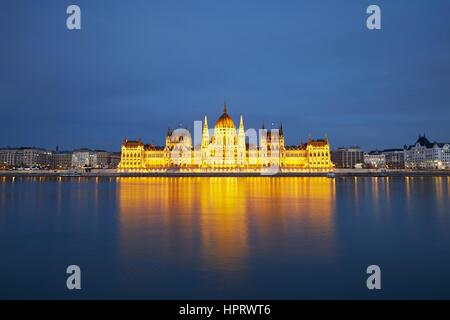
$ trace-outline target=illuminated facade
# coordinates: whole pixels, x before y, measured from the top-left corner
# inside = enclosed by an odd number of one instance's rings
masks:
[[[420,135],[414,145],[404,147],[404,155],[405,167],[409,169],[443,169],[450,168],[450,143],[446,143],[430,142],[425,135]]]
[[[330,147],[327,139],[315,140],[309,139],[307,143],[296,146],[285,146],[285,140],[282,126],[275,130],[268,130],[263,127],[259,130],[259,146],[257,143],[256,130],[245,131],[243,118],[241,114],[238,129],[228,113],[225,103],[223,113],[216,122],[213,130],[209,130],[207,117],[204,118],[200,144],[193,144],[189,129],[167,130],[165,148],[152,145],[145,145],[141,140],[133,141],[125,139],[121,149],[121,161],[119,165],[119,170],[137,170],[150,169],[163,171],[169,169],[208,171],[249,171],[275,167],[285,171],[309,169],[318,170],[328,170],[333,168],[330,153]]]

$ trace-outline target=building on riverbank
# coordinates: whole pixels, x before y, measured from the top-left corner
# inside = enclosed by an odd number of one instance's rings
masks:
[[[0,148],[0,169],[17,169],[22,168],[45,169],[54,169],[61,170],[73,168],[84,168],[88,167],[95,168],[112,169],[117,168],[120,158],[120,153],[116,152],[110,152],[103,150],[91,150],[86,148],[73,151],[68,150],[64,151],[60,151],[58,147],[52,151],[41,148],[27,147],[19,147],[17,148]]]
[[[364,153],[362,149],[357,146],[352,147],[341,147],[336,149],[332,151],[331,155],[331,159],[334,164],[336,168],[341,168],[345,169],[350,168],[355,168],[364,164]]]
[[[381,168],[385,168],[386,166],[386,157],[384,153],[383,155],[383,152],[378,150],[374,150],[364,154],[364,164],[369,168],[374,168],[376,169]]]
[[[71,168],[72,164],[72,158],[73,152],[71,151],[61,151],[57,150],[52,153],[52,160],[51,164],[53,169],[67,169]]]
[[[405,159],[404,150],[402,149],[386,149],[381,152],[385,155],[386,168],[391,169],[404,169],[405,167]]]
[[[104,150],[95,150],[96,155],[97,159],[97,167],[100,168],[109,168],[110,158],[109,152],[108,152]]]
[[[75,150],[73,151],[72,156],[72,160],[71,164],[72,168],[88,168],[86,167],[92,168],[97,167],[97,154],[95,151],[85,148],[80,148],[82,149]]]
[[[416,144],[404,147],[405,159],[405,167],[411,169],[443,169],[450,168],[450,143],[430,142],[425,135],[419,135]]]
[[[76,150],[72,153],[71,167],[75,169],[80,168],[110,169],[117,168],[119,157],[118,153],[113,152],[109,152],[105,150],[93,150],[85,148],[80,149]]]
[[[0,166],[3,168],[11,168],[16,166],[16,161],[18,150],[14,148],[2,148],[4,149],[0,149]]]
[[[259,131],[259,146],[257,142],[257,131],[251,129],[246,132],[242,115],[241,115],[238,129],[229,114],[225,103],[223,112],[216,122],[213,130],[209,129],[207,117],[204,118],[200,144],[194,146],[190,130],[181,128],[175,130],[169,129],[166,135],[165,147],[147,144],[139,140],[124,140],[121,150],[121,160],[118,169],[149,169],[158,168],[162,169],[173,168],[226,170],[240,170],[276,167],[295,169],[310,169],[327,170],[333,168],[328,139],[315,140],[311,139],[306,143],[295,146],[285,146],[285,139],[282,125],[275,129],[269,130],[262,127]]]
[[[109,167],[110,169],[114,169],[117,168],[120,162],[121,154],[120,152],[109,152]]]
[[[29,147],[21,147],[17,148],[10,148],[0,149],[0,165],[10,168],[49,168],[51,165],[51,159],[52,153],[49,151],[41,148]]]

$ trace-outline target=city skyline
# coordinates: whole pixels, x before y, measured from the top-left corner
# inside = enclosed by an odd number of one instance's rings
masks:
[[[117,143],[118,147],[112,149],[102,148],[90,145],[75,146],[69,147],[64,147],[64,145],[48,146],[44,144],[25,144],[19,145],[8,143],[10,144],[0,145],[0,149],[40,149],[53,152],[78,151],[85,150],[98,151],[120,152],[121,147],[121,143]],[[330,143],[330,150],[336,150],[344,148],[358,148],[365,152],[373,152],[387,150],[402,149],[402,150],[414,144],[415,141],[422,136],[429,137],[427,133],[419,133],[412,137],[406,142],[401,145],[391,146],[393,145],[382,145],[372,148],[370,148],[364,145],[359,145],[351,142],[340,145],[334,145]],[[160,134],[160,138],[161,142],[157,142],[152,138],[146,141],[150,145],[160,146],[164,145],[165,134]],[[299,137],[298,141],[288,145],[292,146],[299,146],[305,143],[307,139]],[[429,143],[447,143],[450,139],[450,138],[446,138],[439,140],[434,137]],[[138,137],[130,137],[130,140],[142,141],[146,140],[140,136]],[[177,128],[173,128],[169,127],[169,129],[186,129],[181,122]],[[277,130],[279,129],[275,126],[279,124],[274,124],[273,128],[268,129],[268,131],[273,130]],[[258,130],[261,128],[249,128],[252,129]],[[127,139],[129,137],[125,137],[121,140]],[[191,130],[191,127],[187,127],[188,130]],[[328,138],[328,134],[323,135]],[[311,133],[307,136],[311,137]],[[200,122],[202,120],[195,120]],[[261,124],[265,126],[265,123]]]
[[[98,147],[90,145],[77,145],[66,148],[64,143],[60,145],[50,146],[43,144],[32,144],[26,143],[21,145],[9,143],[0,146],[0,149],[41,149],[54,152],[73,151],[83,150],[100,151],[120,152],[122,143],[117,143],[118,146],[111,149]],[[397,149],[403,149],[414,144],[415,139],[423,137],[429,137],[428,132],[418,132],[414,138],[412,137],[407,141],[400,145],[395,145],[395,146],[383,144],[372,148],[354,143],[350,141],[340,145],[334,145],[330,142],[330,149],[335,150],[343,148],[358,148],[365,152],[370,152]],[[132,137],[125,135],[122,140],[146,141],[148,144],[156,146],[163,146],[167,135],[161,134],[159,134],[158,142],[152,138],[146,140],[139,136]],[[191,132],[194,132],[195,122],[203,123],[202,120],[194,120],[192,126],[186,126],[182,123],[178,123],[178,127],[165,127],[170,130],[181,129],[187,129]],[[299,135],[296,142],[287,144],[291,146],[300,146],[313,136],[309,133],[307,139]],[[277,131],[279,127],[283,123],[271,123],[268,129],[265,121],[261,124],[269,131],[273,130]],[[450,140],[449,136],[443,139],[437,139],[433,137],[430,143],[448,143]],[[254,128],[247,128],[249,129],[258,131],[261,126]],[[328,135],[326,133],[322,135],[329,140]],[[286,139],[286,141],[293,141],[293,139]]]

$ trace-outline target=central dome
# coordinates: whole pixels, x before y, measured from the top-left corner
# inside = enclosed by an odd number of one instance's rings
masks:
[[[224,111],[223,114],[219,117],[215,125],[215,128],[231,128],[236,129],[236,127],[233,120],[232,119],[227,113],[227,107],[225,103],[224,107]]]

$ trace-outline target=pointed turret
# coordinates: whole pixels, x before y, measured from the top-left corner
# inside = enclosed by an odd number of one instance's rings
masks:
[[[227,105],[225,100],[224,102],[224,109],[223,113],[225,113],[226,115],[227,111]]]
[[[280,123],[279,132],[279,138],[280,152],[283,152],[285,146],[284,135],[282,123]]]
[[[207,148],[209,144],[209,131],[207,119],[207,116],[205,115],[203,128],[202,137],[202,148]]]
[[[167,131],[166,138],[166,147],[169,147],[171,144],[171,138],[172,132],[170,127],[169,126]]]
[[[245,145],[245,131],[244,126],[243,117],[241,114],[240,119],[240,121],[238,135],[239,143]]]
[[[206,114],[204,118],[204,124],[203,129],[204,131],[206,127],[206,130],[208,130],[208,126],[207,117]]]
[[[246,139],[244,126],[243,117],[241,113],[240,118],[240,120],[238,134],[238,147],[237,145],[238,164],[241,166],[245,165],[246,161]]]
[[[202,136],[201,152],[202,164],[203,165],[207,164],[207,163],[209,156],[209,151],[208,151],[210,140],[209,133],[209,129],[208,124],[207,117],[205,114],[204,121]]]

